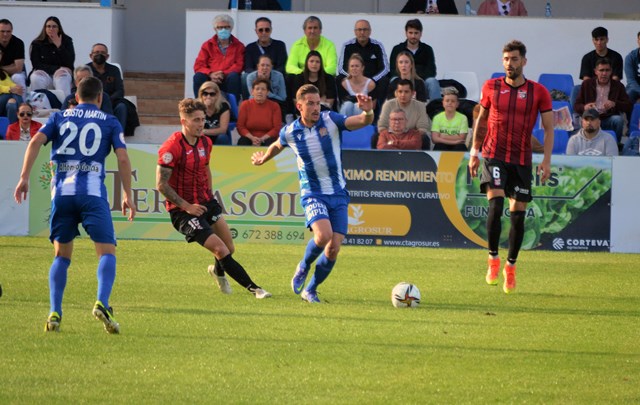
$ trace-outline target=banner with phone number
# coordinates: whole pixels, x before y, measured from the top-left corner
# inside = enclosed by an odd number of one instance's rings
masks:
[[[344,243],[356,245],[430,247],[486,247],[486,197],[479,192],[478,180],[469,178],[466,167],[468,155],[463,153],[368,151],[343,151],[344,170],[351,198],[349,210],[349,233]],[[260,167],[252,166],[249,159],[255,147],[214,147],[212,155],[213,188],[236,242],[301,244],[312,236],[304,226],[304,215],[300,205],[296,159],[288,148],[271,161]],[[533,190],[534,200],[527,209],[524,249],[608,251],[610,243],[611,158],[553,157],[551,179],[543,186],[536,178]],[[108,158],[106,182],[116,231],[118,238],[183,240],[182,236],[171,225],[163,203],[164,197],[154,188],[158,145],[135,144],[127,146],[133,172],[133,197],[138,213],[134,222],[128,222],[121,212],[120,181],[114,156]],[[50,209],[48,152],[42,150],[32,172],[30,199],[30,235],[48,236],[48,218]],[[508,204],[505,204],[501,242],[506,243],[509,227]],[[541,157],[534,155],[534,166]]]

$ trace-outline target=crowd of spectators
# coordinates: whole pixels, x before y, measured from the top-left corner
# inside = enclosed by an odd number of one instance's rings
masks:
[[[340,48],[322,34],[323,24],[317,16],[307,16],[302,25],[303,35],[290,46],[272,36],[274,29],[271,19],[261,16],[255,22],[256,41],[246,45],[233,35],[234,21],[230,15],[220,14],[213,19],[214,35],[202,44],[194,62],[193,91],[208,107],[206,133],[219,144],[231,144],[231,130],[237,126],[241,144],[253,145],[268,144],[278,120],[280,126],[298,116],[291,97],[303,84],[313,84],[319,89],[323,109],[337,111],[348,116],[361,113],[354,102],[355,94],[369,94],[374,101],[376,134],[371,147],[383,146],[377,141],[382,131],[396,134],[399,128],[391,128],[389,118],[393,111],[403,110],[403,131],[417,130],[422,136],[421,148],[440,150],[467,150],[469,128],[473,122],[468,100],[460,100],[457,92],[442,86],[437,78],[436,56],[431,46],[422,41],[422,22],[414,17],[406,21],[404,40],[393,47],[388,57],[383,43],[371,37],[373,30],[368,20],[359,19],[354,23],[354,37],[344,42]],[[28,74],[25,67],[25,48],[22,40],[12,35],[13,27],[9,20],[0,19],[0,115],[7,116],[11,123],[18,122],[18,109],[33,91],[57,90],[64,95],[63,109],[74,102],[75,87],[84,76],[96,76],[103,82],[104,92],[101,109],[118,117],[123,128],[127,127],[132,108],[125,101],[122,74],[118,67],[107,62],[109,56],[107,46],[98,42],[91,48],[89,63],[75,67],[75,52],[72,38],[66,35],[59,18],[52,16],[46,19],[40,33],[30,44],[29,51],[32,68]],[[604,130],[613,130],[619,149],[628,134],[627,125],[634,103],[640,103],[640,31],[637,38],[638,46],[625,57],[608,47],[608,30],[598,26],[592,33],[594,49],[585,54],[580,64],[580,83],[567,95],[577,124],[585,111],[595,110],[600,113],[598,125]],[[400,13],[458,14],[454,0],[408,0]],[[519,0],[484,0],[477,14],[513,16],[527,16],[526,6]],[[276,1],[254,2],[254,9],[275,10]],[[238,117],[232,115],[234,102],[239,107]],[[625,74],[626,90],[620,81]]]

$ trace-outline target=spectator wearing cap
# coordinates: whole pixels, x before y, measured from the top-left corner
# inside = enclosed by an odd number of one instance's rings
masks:
[[[600,113],[595,109],[586,109],[582,115],[582,127],[577,134],[573,135],[568,141],[566,155],[594,156],[617,156],[619,148],[616,141],[610,133],[602,131],[600,127]]]

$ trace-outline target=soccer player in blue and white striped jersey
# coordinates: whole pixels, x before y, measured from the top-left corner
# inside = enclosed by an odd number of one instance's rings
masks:
[[[106,188],[104,184],[106,158],[113,148],[116,154],[119,174],[123,190],[121,203],[123,215],[129,210],[128,219],[132,220],[136,214],[131,193],[131,166],[126,149],[122,127],[116,118],[99,110],[102,99],[102,84],[98,78],[89,77],[80,81],[76,94],[79,104],[76,108],[54,113],[47,122],[32,139],[25,154],[21,175],[14,194],[15,200],[20,203],[27,198],[30,173],[41,147],[51,141],[51,167],[52,171],[51,190],[52,201],[50,223],[50,239],[54,245],[55,256],[49,274],[51,312],[45,325],[45,331],[59,331],[62,314],[62,301],[73,250],[73,240],[79,235],[78,226],[80,222],[94,243],[99,260],[97,270],[98,287],[96,302],[93,309],[93,315],[104,324],[107,333],[119,333],[120,328],[113,315],[109,300],[116,274],[116,240]]]
[[[301,294],[302,299],[311,303],[320,303],[316,289],[328,276],[336,262],[340,247],[347,232],[349,195],[345,187],[346,183],[343,173],[341,155],[342,130],[355,130],[371,124],[373,120],[373,100],[368,96],[357,94],[358,106],[364,113],[349,117],[330,111],[321,112],[319,91],[314,85],[303,85],[296,94],[296,107],[301,113],[301,117],[283,128],[278,139],[265,151],[255,152],[252,156],[252,164],[261,165],[277,155],[287,146],[293,150],[297,158],[302,205],[305,211],[306,225],[314,232],[314,237],[307,245],[303,259],[298,265],[292,281],[292,288],[295,294]],[[315,271],[308,284],[303,289],[311,264],[318,258]]]

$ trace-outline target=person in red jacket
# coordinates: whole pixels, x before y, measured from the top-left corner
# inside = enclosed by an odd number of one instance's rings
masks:
[[[194,64],[193,90],[196,98],[200,87],[204,82],[211,80],[218,84],[224,92],[234,94],[237,100],[240,100],[241,86],[241,74],[244,64],[244,56],[245,46],[239,39],[230,34],[234,26],[234,21],[232,17],[226,14],[221,14],[214,17],[213,24],[216,34],[210,39],[203,43]]]
[[[41,123],[32,120],[33,110],[30,104],[26,103],[21,103],[18,109],[18,121],[8,126],[5,138],[7,140],[13,140],[30,141],[31,139],[38,131],[42,127]]]

